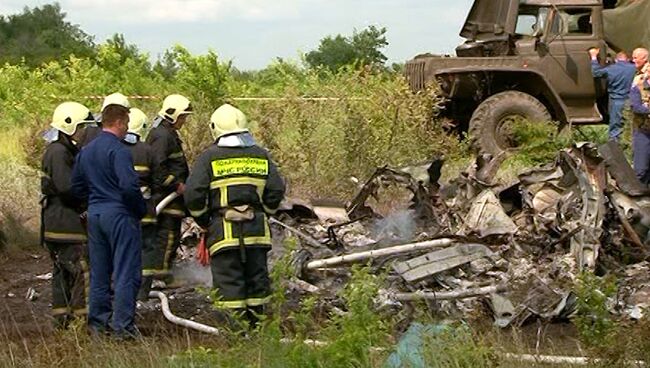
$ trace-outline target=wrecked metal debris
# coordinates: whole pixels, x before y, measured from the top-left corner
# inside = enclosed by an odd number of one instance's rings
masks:
[[[447,238],[439,239],[384,248],[365,251],[353,253],[325,259],[309,261],[304,267],[308,270],[337,266],[343,264],[356,262],[388,256],[406,253],[410,253],[422,250],[447,246],[452,244],[455,240]]]
[[[397,273],[401,275],[407,282],[416,282],[444,271],[452,269],[481,258],[494,256],[493,252],[488,248],[481,244],[462,244],[426,254],[412,259],[394,264],[393,267]]]
[[[515,182],[500,183],[493,180],[504,157],[479,157],[474,165],[447,183],[440,182],[444,158],[436,157],[431,164],[408,168],[378,168],[347,205],[333,203],[317,205],[305,201],[293,200],[282,207],[272,230],[279,234],[273,253],[282,252],[282,234],[297,236],[299,248],[292,253],[296,279],[289,283],[297,293],[318,294],[324,308],[332,313],[343,313],[337,291],[346,285],[352,263],[364,263],[385,276],[384,305],[394,307],[415,300],[435,300],[437,312],[449,315],[474,316],[489,307],[497,326],[521,325],[535,319],[551,320],[566,318],[575,310],[575,296],[571,291],[581,270],[619,272],[621,281],[621,293],[611,312],[637,319],[650,303],[650,276],[638,277],[645,272],[650,274],[650,267],[644,262],[650,240],[650,193],[636,178],[620,149],[613,142],[599,147],[588,142],[560,151],[555,161],[522,174]],[[395,187],[411,194],[402,208],[387,214],[373,207],[371,197],[378,201],[387,187]],[[637,269],[633,276],[624,270]]]
[[[396,300],[401,301],[433,300],[450,300],[468,298],[479,296],[494,294],[507,291],[508,289],[506,285],[498,285],[494,286],[490,286],[479,288],[457,290],[445,292],[446,291],[436,292],[418,291],[410,293],[395,293],[389,295]]]

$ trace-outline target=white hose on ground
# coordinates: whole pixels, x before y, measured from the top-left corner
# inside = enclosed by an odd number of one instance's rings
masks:
[[[152,291],[148,294],[150,298],[158,298],[161,302],[162,311],[165,318],[169,321],[175,324],[191,329],[201,332],[216,335],[221,334],[217,328],[186,319],[178,317],[172,313],[169,307],[169,302],[167,296],[163,293],[159,291]]]
[[[174,200],[179,197],[179,193],[173,192],[167,196],[155,207],[156,215],[159,215],[163,209],[167,207]]]
[[[597,364],[603,361],[597,358],[593,359],[585,357],[553,356],[545,355],[517,354],[505,353],[507,354],[500,354],[505,360],[531,363],[554,364],[587,365],[593,363]],[[646,366],[645,361],[632,361],[632,363],[636,366],[642,367]]]
[[[454,241],[453,239],[445,238],[402,245],[384,248],[354,253],[318,260],[311,261],[307,263],[306,268],[310,270],[334,266],[345,263],[360,261],[391,255],[416,251],[447,246],[451,245]]]

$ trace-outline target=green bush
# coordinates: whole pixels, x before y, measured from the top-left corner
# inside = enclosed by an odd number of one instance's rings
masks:
[[[403,77],[393,73],[345,68],[336,73],[323,70],[310,70],[295,64],[279,61],[258,72],[246,73],[231,70],[230,63],[221,61],[213,51],[203,55],[193,55],[181,46],[176,46],[166,54],[165,65],[151,66],[148,55],[140,53],[119,35],[98,47],[94,58],[80,58],[73,56],[34,67],[24,64],[0,66],[0,131],[4,132],[0,151],[0,161],[40,169],[40,161],[45,145],[40,135],[48,126],[53,110],[59,103],[70,100],[82,103],[97,113],[102,103],[101,96],[117,91],[130,95],[154,96],[154,99],[132,99],[132,104],[154,117],[164,96],[171,93],[186,94],[192,101],[195,111],[191,120],[180,132],[188,159],[192,162],[213,140],[207,124],[214,109],[227,100],[241,108],[252,123],[254,134],[260,143],[269,149],[287,181],[292,195],[309,198],[325,197],[347,199],[358,189],[349,177],[365,178],[378,166],[390,165],[397,166],[423,162],[439,152],[458,157],[460,150],[457,139],[448,135],[435,122],[432,92],[412,94]],[[249,101],[233,100],[233,96],[267,97],[271,99]],[[12,198],[3,198],[0,203],[3,208],[14,206]],[[311,100],[304,97],[328,97],[332,99]],[[30,218],[38,218],[38,213],[29,213]]]
[[[577,303],[577,314],[574,320],[576,326],[583,341],[589,346],[597,349],[606,347],[612,344],[616,331],[616,324],[609,312],[607,308],[607,299],[615,295],[617,291],[615,279],[611,277],[607,277],[601,278],[589,272],[583,272],[579,277],[576,285]]]

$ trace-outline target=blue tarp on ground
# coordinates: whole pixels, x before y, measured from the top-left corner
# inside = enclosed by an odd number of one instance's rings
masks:
[[[424,359],[422,352],[425,337],[438,335],[448,329],[448,326],[443,324],[424,324],[415,322],[411,324],[398,343],[396,350],[389,357],[384,368],[426,368]]]

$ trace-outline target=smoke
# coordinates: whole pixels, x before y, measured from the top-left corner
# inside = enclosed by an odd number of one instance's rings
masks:
[[[172,272],[174,278],[183,284],[190,286],[195,286],[212,287],[212,277],[210,267],[204,267],[199,265],[194,258],[184,260],[174,265]]]
[[[371,228],[372,237],[377,241],[386,240],[408,241],[412,240],[416,232],[416,225],[414,212],[411,210],[401,210],[390,214],[382,219],[376,221]]]

